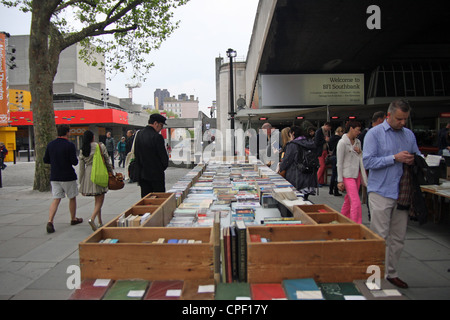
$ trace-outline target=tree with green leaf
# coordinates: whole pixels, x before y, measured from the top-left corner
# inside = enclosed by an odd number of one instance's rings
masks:
[[[185,4],[190,0],[40,0],[0,0],[0,3],[7,7],[16,7],[25,12],[31,12],[32,17],[30,35],[29,53],[30,73],[29,83],[33,104],[33,117],[35,141],[36,165],[33,190],[50,191],[50,167],[42,162],[47,144],[56,138],[55,116],[53,105],[53,82],[56,74],[61,52],[70,46],[79,43],[83,46],[80,55],[87,64],[101,68],[107,72],[123,72],[131,67],[134,79],[143,80],[153,63],[146,61],[146,55],[158,48],[174,31],[178,26],[178,22],[173,22],[173,9]],[[94,59],[93,52],[105,55],[105,62],[100,63]]]

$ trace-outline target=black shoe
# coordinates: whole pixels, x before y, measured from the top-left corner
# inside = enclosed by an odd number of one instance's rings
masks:
[[[48,222],[46,227],[47,233],[54,233],[55,231],[53,224],[50,222]]]
[[[329,194],[332,195],[333,195],[333,190],[329,190]]]
[[[337,191],[335,191],[334,194],[334,196],[342,196],[342,194],[341,194]]]
[[[386,278],[389,282],[396,286],[400,288],[406,289],[408,288],[408,284],[403,281],[399,278],[398,277],[394,278],[388,278],[390,277]]]

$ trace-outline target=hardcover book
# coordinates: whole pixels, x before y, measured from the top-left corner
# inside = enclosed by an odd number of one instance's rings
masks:
[[[183,281],[179,280],[160,280],[156,281],[153,281],[150,286],[143,300],[179,300],[181,296],[181,292],[183,287]]]
[[[141,300],[148,286],[149,281],[143,280],[116,280],[112,286],[106,293],[103,300]]]
[[[350,282],[345,283],[322,283],[318,285],[321,290],[325,300],[342,300],[355,299],[359,299],[363,296],[357,288],[354,283]]]
[[[287,298],[284,290],[281,284],[279,283],[263,283],[259,284],[251,284],[251,288],[252,298],[254,300],[286,300]]]
[[[100,285],[98,285],[98,281],[95,279],[88,279],[81,282],[80,288],[75,290],[70,297],[69,300],[101,300],[105,294],[111,286],[113,282],[112,280],[106,280]]]
[[[213,278],[208,280],[185,280],[183,286],[180,300],[214,300],[215,292],[215,287]]]
[[[246,227],[244,221],[236,221],[237,244],[237,255],[238,277],[239,282],[247,282],[247,250],[246,231]]]
[[[314,280],[315,279],[309,278],[305,278],[301,279],[293,279],[283,280],[282,283],[284,289],[289,300],[322,300],[324,299],[321,291]]]
[[[232,282],[234,283],[219,283],[217,286],[215,296],[215,300],[248,300],[251,298],[251,294],[250,285],[247,283]]]

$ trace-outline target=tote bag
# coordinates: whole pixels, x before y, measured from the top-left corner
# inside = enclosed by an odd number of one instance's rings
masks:
[[[103,160],[99,144],[97,144],[93,159],[92,169],[91,174],[91,180],[93,183],[98,185],[102,187],[107,187],[108,185],[109,176],[108,173],[107,168]]]

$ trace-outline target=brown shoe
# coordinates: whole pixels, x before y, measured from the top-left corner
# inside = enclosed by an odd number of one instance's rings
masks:
[[[77,217],[73,220],[70,221],[71,225],[74,225],[79,224],[83,222],[83,219],[81,218],[77,218]]]
[[[394,285],[400,288],[407,289],[405,288],[409,288],[408,287],[407,283],[406,283],[399,278],[397,277],[395,278],[387,278],[388,281]]]

